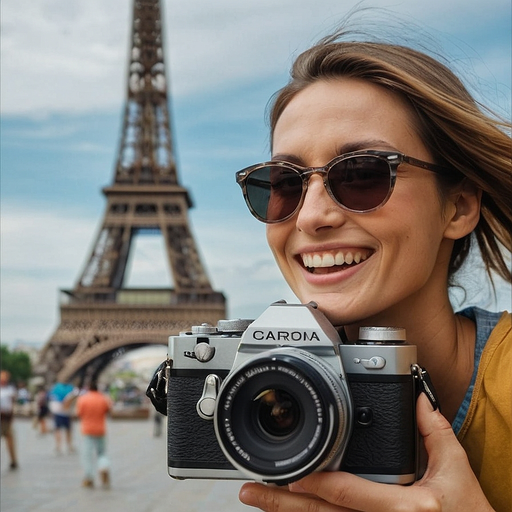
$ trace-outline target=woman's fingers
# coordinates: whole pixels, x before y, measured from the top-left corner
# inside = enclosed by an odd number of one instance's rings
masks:
[[[324,501],[313,495],[302,493],[292,493],[285,487],[278,487],[254,483],[247,483],[242,486],[239,496],[241,502],[250,506],[256,507],[265,512],[297,512],[301,511],[314,512],[354,512],[346,508],[342,508]]]
[[[257,507],[266,512],[296,512],[300,511],[315,512],[440,512],[479,512],[492,510],[481,490],[477,480],[470,467],[465,452],[457,440],[448,422],[439,411],[434,411],[424,394],[419,396],[417,406],[418,427],[424,439],[428,458],[428,468],[423,478],[411,486],[405,486],[376,483],[346,472],[323,472],[313,473],[286,488],[252,483],[245,484],[240,491],[240,498],[243,503]]]

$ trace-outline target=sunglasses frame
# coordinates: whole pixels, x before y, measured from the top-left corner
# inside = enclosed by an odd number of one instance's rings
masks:
[[[245,201],[252,215],[263,223],[270,224],[283,222],[294,216],[302,206],[308,185],[309,179],[314,173],[322,175],[324,186],[331,199],[344,210],[354,213],[368,213],[379,209],[386,204],[394,189],[398,166],[404,163],[439,174],[450,173],[450,169],[439,165],[423,161],[396,151],[362,150],[348,153],[338,156],[322,167],[305,167],[285,161],[270,161],[253,165],[236,172],[236,181],[241,187]],[[352,209],[339,202],[334,195],[328,182],[328,174],[332,167],[345,160],[362,156],[370,156],[379,158],[387,163],[390,171],[390,184],[388,193],[382,202],[373,208],[361,210]],[[247,191],[247,178],[255,171],[268,166],[282,167],[297,173],[302,182],[302,193],[296,208],[284,218],[276,220],[269,220],[258,215],[249,202]]]

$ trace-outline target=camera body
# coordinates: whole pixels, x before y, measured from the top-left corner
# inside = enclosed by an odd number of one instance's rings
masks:
[[[279,302],[271,305],[255,320],[220,320],[216,328],[203,324],[169,339],[169,355],[173,362],[168,381],[167,402],[168,430],[168,472],[173,478],[248,479],[283,485],[301,478],[314,471],[347,471],[377,482],[408,484],[418,479],[418,435],[415,416],[416,391],[412,368],[416,363],[416,347],[405,342],[405,330],[393,328],[362,328],[356,344],[341,343],[338,332],[314,304],[289,304]]]

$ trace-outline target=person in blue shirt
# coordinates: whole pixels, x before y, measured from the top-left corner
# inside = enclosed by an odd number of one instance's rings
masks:
[[[56,446],[55,451],[59,456],[62,452],[62,431],[64,431],[67,448],[69,453],[73,453],[75,450],[72,443],[72,430],[71,407],[73,400],[78,396],[78,392],[72,384],[65,382],[58,382],[50,389],[49,396],[49,407],[50,411],[53,415],[54,421],[54,429]]]

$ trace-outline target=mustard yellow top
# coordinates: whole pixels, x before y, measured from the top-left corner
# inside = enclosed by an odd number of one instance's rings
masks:
[[[467,453],[472,468],[488,500],[497,512],[512,512],[512,314],[503,313],[490,335],[482,351],[471,398],[466,416],[458,433],[458,438]]]

